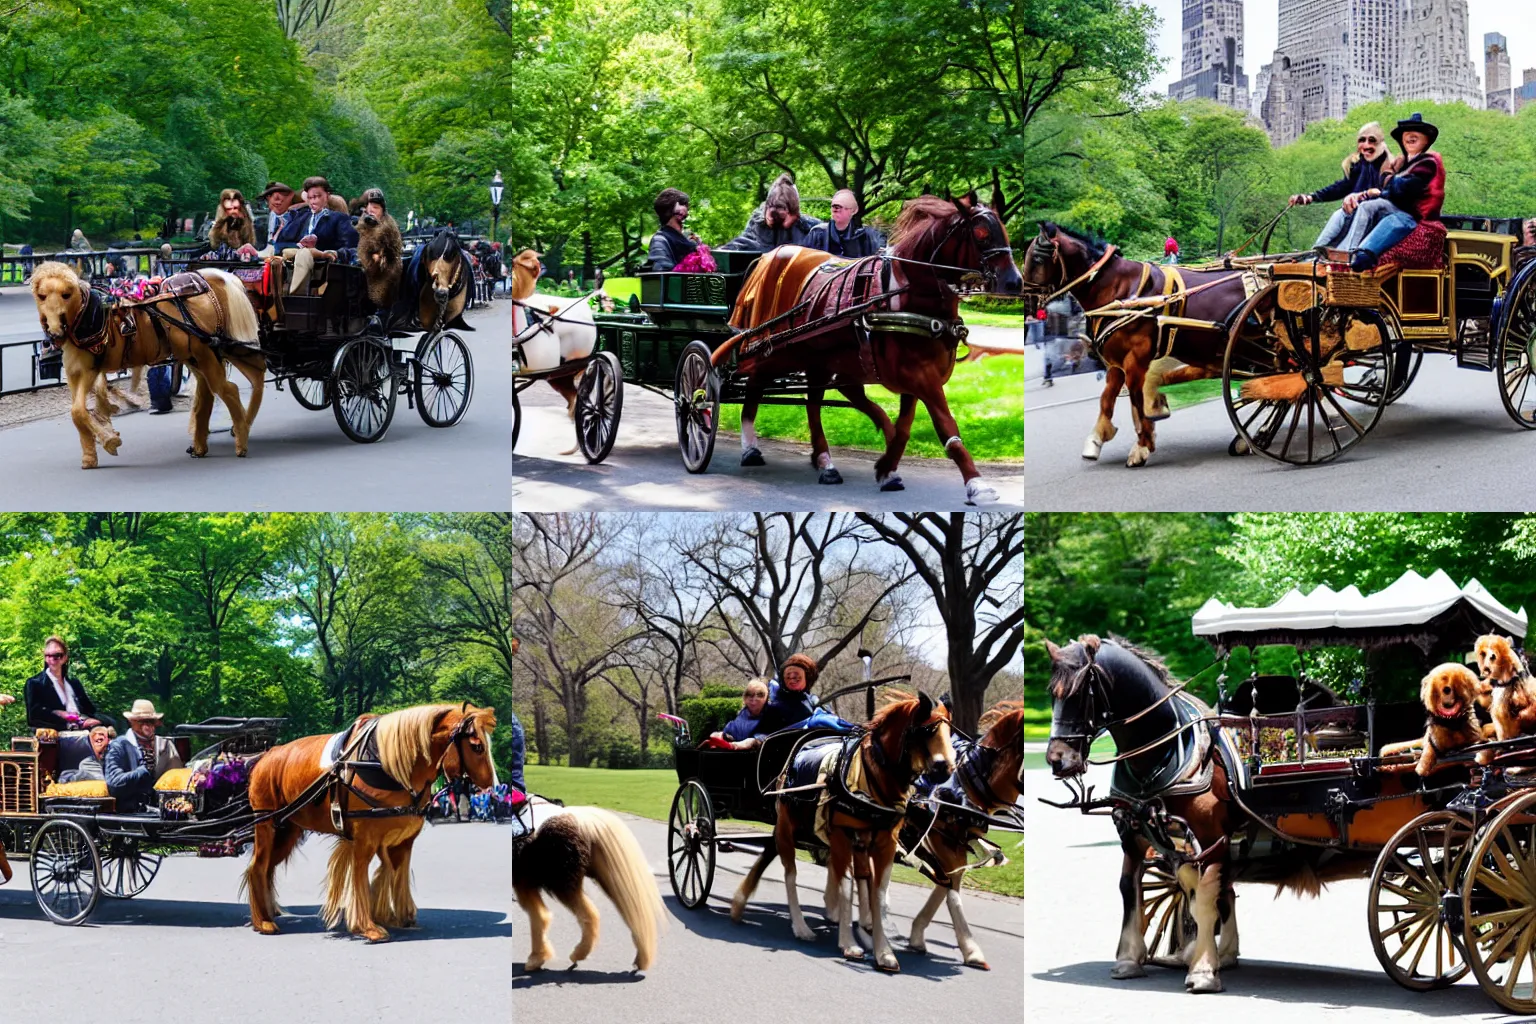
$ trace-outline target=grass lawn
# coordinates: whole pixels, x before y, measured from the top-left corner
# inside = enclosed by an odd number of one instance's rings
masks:
[[[994,356],[979,361],[957,364],[945,391],[968,450],[975,459],[985,461],[1021,461],[1023,457],[1023,359],[1016,356]],[[823,423],[831,445],[879,452],[884,450],[883,436],[867,417],[853,409],[823,409]],[[762,406],[755,425],[760,436],[810,443],[804,408],[797,406]],[[907,454],[936,458],[946,457],[926,410],[918,405]],[[894,418],[898,410],[898,397],[878,386],[871,386],[867,393]],[[722,406],[721,433],[734,434],[740,430],[740,406]]]
[[[1166,386],[1162,391],[1168,398],[1171,411],[1197,404],[1220,397],[1223,383],[1219,378],[1193,381]]]
[[[971,309],[962,304],[961,309],[961,316],[967,326],[983,326],[1005,328],[1011,328],[1021,332],[1024,330],[1024,317],[1022,313],[1009,314]]]
[[[639,294],[640,284],[638,277],[605,277],[603,289],[621,305],[627,303],[630,296]]]
[[[668,770],[634,770],[616,771],[527,764],[525,768],[525,778],[531,791],[546,797],[561,799],[567,806],[582,805],[599,806],[665,822],[678,784],[675,772]],[[1002,867],[975,870],[967,873],[964,886],[1016,897],[1023,896],[1022,837],[1013,833],[1000,833],[993,837],[1009,856],[1010,862]],[[915,870],[897,864],[893,869],[892,880],[925,886],[931,884]],[[769,831],[768,826],[752,822],[733,822],[732,827],[739,825]],[[810,863],[810,854],[800,850],[798,858]]]

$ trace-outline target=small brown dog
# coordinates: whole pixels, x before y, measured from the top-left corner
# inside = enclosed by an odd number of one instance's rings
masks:
[[[1496,633],[1478,637],[1475,647],[1475,655],[1483,680],[1493,688],[1490,712],[1496,740],[1513,739],[1536,726],[1536,682],[1515,650],[1511,640]],[[1479,763],[1491,763],[1494,751],[1479,753]]]
[[[1480,685],[1476,676],[1466,667],[1453,663],[1439,665],[1423,678],[1421,686],[1421,698],[1428,715],[1423,743],[1425,748],[1416,768],[1417,775],[1426,776],[1435,770],[1437,758],[1455,750],[1481,742],[1484,737],[1483,727],[1478,720],[1477,707]]]

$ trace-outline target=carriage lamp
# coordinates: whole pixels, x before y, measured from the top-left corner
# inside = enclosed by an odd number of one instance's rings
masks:
[[[504,181],[498,169],[494,174],[490,186],[490,194],[493,207],[493,226],[492,237],[493,241],[499,239],[499,207],[502,200],[504,188]]]

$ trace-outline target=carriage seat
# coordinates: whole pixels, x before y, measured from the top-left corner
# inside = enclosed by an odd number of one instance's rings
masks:
[[[1380,268],[1390,265],[1403,269],[1444,269],[1445,263],[1447,229],[1442,221],[1423,220],[1416,225],[1412,232],[1384,254],[1379,262]]]
[[[817,270],[833,258],[830,253],[794,245],[783,245],[764,255],[748,275],[738,295],[729,323],[739,330],[749,330],[787,312],[797,304],[806,284]]]

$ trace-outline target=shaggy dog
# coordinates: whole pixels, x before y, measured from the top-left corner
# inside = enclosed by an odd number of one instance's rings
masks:
[[[254,228],[246,213],[245,199],[238,189],[226,189],[221,193],[216,219],[210,231],[209,242],[214,249],[225,247],[237,249],[244,245],[254,246],[255,240]],[[226,202],[231,199],[236,200],[239,206],[237,211],[231,212],[226,209]]]
[[[1469,669],[1452,662],[1438,667],[1425,676],[1421,685],[1421,698],[1428,715],[1424,740],[1424,750],[1416,768],[1417,775],[1428,776],[1435,768],[1437,757],[1479,742],[1485,737],[1477,716],[1479,681]]]
[[[1515,650],[1511,640],[1496,634],[1489,634],[1478,638],[1475,647],[1475,657],[1483,678],[1493,688],[1490,715],[1497,740],[1511,739],[1536,726],[1536,682]],[[1479,755],[1479,763],[1491,763],[1494,752],[1488,751]]]
[[[403,242],[397,223],[393,217],[385,213],[379,219],[365,213],[358,217],[356,226],[359,237],[358,258],[367,278],[369,297],[377,308],[386,309],[395,302],[402,271]]]

